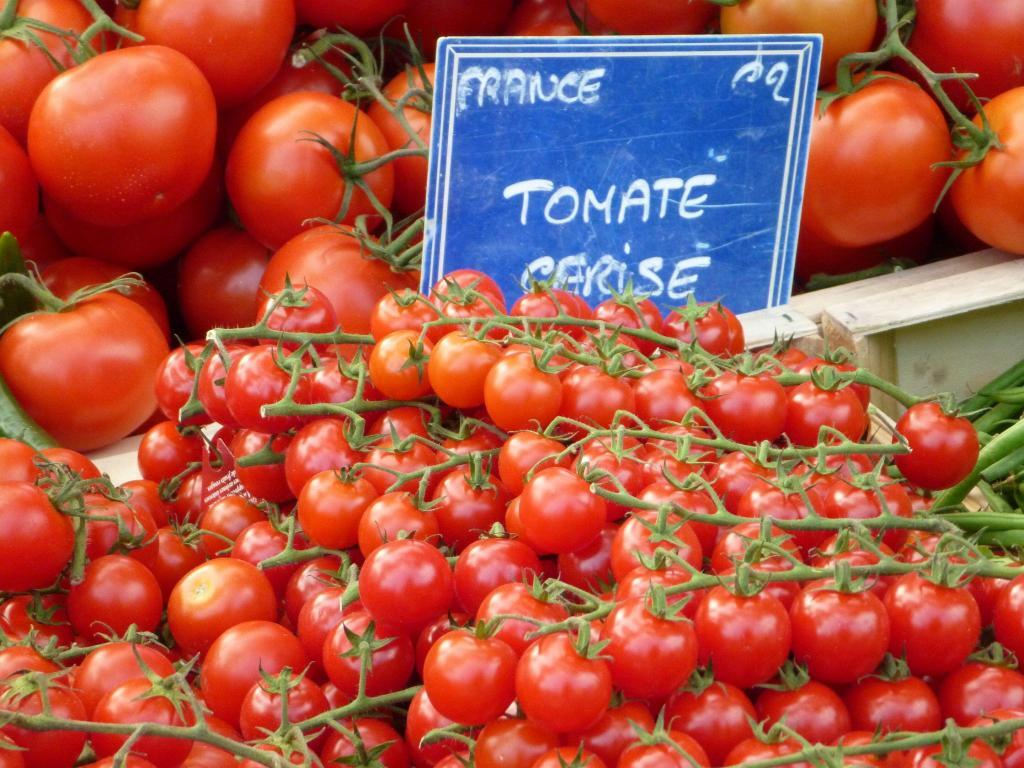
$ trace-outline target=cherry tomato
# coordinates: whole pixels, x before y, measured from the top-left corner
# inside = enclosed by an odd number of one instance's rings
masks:
[[[713,765],[725,764],[727,756],[734,747],[753,735],[751,723],[756,721],[756,712],[748,697],[738,688],[727,683],[717,681],[699,692],[684,689],[673,695],[666,705],[665,724],[689,734],[703,747]]]
[[[43,588],[53,584],[72,556],[74,545],[74,535],[70,519],[60,514],[43,491],[28,482],[0,482],[0,589],[8,593]]]
[[[98,703],[105,695],[121,684],[144,675],[143,665],[158,676],[167,677],[174,673],[174,668],[164,651],[156,647],[125,642],[116,642],[103,645],[95,649],[83,658],[75,673],[75,688],[87,712],[90,716]]]
[[[415,539],[423,541],[439,536],[439,528],[436,516],[419,508],[415,499],[410,493],[402,491],[383,494],[368,505],[359,521],[358,535],[360,552],[366,557],[385,543],[394,541],[404,535],[410,535]]]
[[[944,718],[953,718],[959,725],[965,726],[980,716],[994,710],[1024,708],[1024,675],[1012,669],[979,663],[968,663],[948,675],[942,682],[939,692],[939,698]]]
[[[188,711],[180,709],[166,696],[146,696],[152,689],[152,684],[146,678],[134,678],[121,683],[104,695],[96,705],[91,718],[96,723],[118,724],[155,723],[166,726],[183,727],[190,724],[186,718],[190,718]],[[175,768],[181,764],[192,748],[192,742],[186,739],[146,735],[132,741],[131,749],[160,768]],[[92,746],[99,757],[111,756],[118,752],[129,737],[121,734],[95,733],[91,736]]]
[[[845,691],[844,698],[851,717],[852,726],[856,729],[877,729],[882,733],[901,731],[927,732],[940,729],[942,722],[942,715],[939,702],[934,691],[921,678],[913,677],[892,680],[879,677],[866,677]]]
[[[837,431],[854,443],[861,439],[868,425],[867,415],[857,393],[849,387],[831,390],[822,389],[811,380],[795,386],[788,394],[785,433],[795,445],[813,446],[818,444],[821,429],[827,427]],[[834,435],[828,435],[823,439],[829,443],[836,440]]]
[[[476,613],[477,623],[483,623],[501,616],[511,615],[523,617],[523,619],[504,619],[494,635],[503,640],[521,656],[531,644],[532,639],[526,639],[540,624],[560,622],[568,616],[565,608],[557,603],[549,602],[531,593],[530,588],[519,581],[501,585],[492,590],[484,599]]]
[[[777,439],[783,432],[786,420],[787,402],[785,391],[775,380],[766,376],[748,376],[727,372],[715,378],[699,392],[704,399],[703,408],[726,437],[742,443],[753,443],[766,440],[771,441]]]
[[[354,646],[349,634],[360,639],[367,637],[372,629],[376,644],[371,655],[371,666],[367,669],[365,684],[367,694],[373,696],[399,690],[408,680],[414,668],[414,647],[408,636],[386,625],[375,622],[368,612],[360,609],[342,617],[341,623],[327,636],[322,649],[323,666],[330,680],[343,692],[353,696],[358,692],[361,666],[360,658],[349,653]]]
[[[429,651],[424,664],[423,676],[425,689],[438,712],[454,721],[468,725],[483,725],[503,714],[516,697],[516,654],[505,642],[497,638],[477,637],[465,630],[456,630],[443,635]]]
[[[605,502],[590,490],[589,485],[570,470],[559,467],[554,467],[542,470],[526,483],[520,499],[520,514],[525,534],[530,543],[539,546],[544,553],[561,553],[575,551],[589,544],[599,535],[606,520]]]
[[[131,558],[115,554],[98,558],[87,565],[82,581],[70,589],[67,606],[69,618],[76,633],[94,641],[102,640],[104,634],[114,633],[122,636],[133,623],[139,631],[148,632],[155,630],[160,620],[163,600],[159,584],[147,568]]]
[[[953,417],[945,414],[938,403],[920,403],[909,408],[897,422],[896,430],[907,442],[911,453],[896,455],[895,460],[896,465],[911,484],[930,490],[939,490],[954,486],[970,474],[978,460],[979,446],[977,433],[970,421],[963,417]]]
[[[10,724],[2,728],[3,735],[23,750],[22,754],[26,768],[72,768],[84,747],[87,733],[81,731],[71,731],[52,729],[33,731]],[[4,699],[0,704],[1,709],[25,715],[39,715],[45,713],[54,718],[66,720],[83,720],[87,717],[84,706],[76,694],[68,687],[50,685],[47,689],[45,703],[40,692],[32,693],[22,698]]]
[[[239,720],[241,734],[247,740],[258,740],[277,730],[282,722],[282,708],[284,704],[281,693],[272,692],[266,680],[260,680],[251,687],[243,699]],[[329,707],[327,700],[319,686],[307,677],[297,677],[291,674],[289,682],[295,685],[287,690],[287,707],[289,723],[297,723],[327,711]],[[323,738],[313,739],[311,745],[315,750],[319,745]]]
[[[360,598],[367,611],[378,621],[408,631],[417,631],[450,608],[454,595],[451,568],[439,550],[421,541],[407,539],[386,542],[368,555],[359,575]]]
[[[557,737],[550,731],[528,720],[503,717],[492,721],[483,728],[478,737],[474,752],[475,761],[477,768],[531,768],[535,761],[558,745]]]
[[[842,699],[830,688],[813,679],[794,689],[788,690],[765,690],[757,697],[758,718],[769,726],[781,721],[795,732],[812,743],[831,743],[850,730],[850,718]]]
[[[650,0],[630,3],[623,0],[588,0],[587,8],[600,21],[619,34],[661,35],[668,34],[696,34],[704,31],[716,14],[716,7],[701,0],[687,0],[683,2],[667,4]]]
[[[521,353],[501,358],[488,372],[485,382],[485,405],[488,414],[497,426],[506,431],[545,428],[559,414],[562,398],[562,383],[557,375],[539,370],[530,354]]]

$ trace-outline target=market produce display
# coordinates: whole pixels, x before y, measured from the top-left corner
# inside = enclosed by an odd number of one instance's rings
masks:
[[[724,303],[688,301],[667,313],[631,290],[594,306],[555,283],[536,282],[507,297],[487,273],[461,269],[418,291],[435,43],[438,36],[822,32],[826,44],[800,236],[799,282],[991,246],[1024,254],[1020,137],[1024,78],[1018,65],[1024,13],[1015,1],[664,0],[291,0],[225,1],[0,0],[0,767],[248,768],[282,765],[445,768],[942,767],[1016,768],[1024,759],[1024,562],[1024,362],[966,400],[903,391],[835,349],[813,357],[785,343],[748,351],[742,324]],[[86,454],[137,433],[138,478],[115,485]],[[898,401],[905,413],[892,423],[870,405],[873,391]]]

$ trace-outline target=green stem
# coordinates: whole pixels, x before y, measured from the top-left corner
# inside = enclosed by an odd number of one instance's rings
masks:
[[[999,432],[1011,422],[1016,420],[1024,411],[1024,405],[1013,403],[997,403],[984,413],[973,421],[975,428],[978,432],[992,435]]]
[[[969,414],[989,407],[993,401],[992,397],[997,392],[1024,384],[1024,359],[1011,367],[985,385],[973,396],[961,402],[959,407],[962,412]]]
[[[17,16],[17,7],[20,0],[5,0],[2,10],[0,10],[0,31],[8,29],[14,22]]]

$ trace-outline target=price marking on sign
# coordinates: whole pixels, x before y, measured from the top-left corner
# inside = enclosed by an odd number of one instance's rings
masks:
[[[438,43],[423,275],[424,288],[454,268],[475,267],[495,277],[508,295],[517,295],[533,279],[554,281],[596,303],[631,286],[666,308],[680,305],[692,293],[702,300],[722,299],[740,312],[785,304],[790,293],[821,47],[818,35],[779,36],[612,38],[447,38]]]

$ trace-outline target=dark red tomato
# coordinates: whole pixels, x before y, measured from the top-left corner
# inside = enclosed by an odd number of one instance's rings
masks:
[[[1020,658],[1024,658],[1024,576],[1018,576],[1004,588],[996,603],[993,620],[993,624],[996,640],[1007,648]]]
[[[460,36],[493,35],[500,33],[514,0],[497,0],[491,3],[482,4],[473,0],[409,0],[405,16],[414,42],[426,59],[433,59],[437,40],[441,36]]]
[[[126,223],[97,224],[80,217],[48,194],[44,194],[43,205],[46,219],[55,234],[75,255],[102,261],[119,267],[116,276],[128,271],[154,268],[168,262],[213,225],[221,215],[224,208],[223,164],[215,161],[199,189],[177,206],[155,216]],[[109,276],[94,282],[109,280]]]
[[[1018,87],[999,95],[985,105],[985,114],[988,126],[998,137],[1002,148],[987,154],[980,165],[966,169],[951,189],[951,200],[958,217],[973,235],[991,246],[1005,249],[1012,253],[1020,253],[1024,229],[1016,202],[1020,200],[1021,178],[1019,155],[1024,138],[1019,119],[1021,105],[1024,101],[1024,89]],[[975,124],[981,126],[981,116],[975,116]],[[987,198],[993,201],[991,205],[982,204]]]
[[[749,597],[734,595],[721,585],[709,591],[697,610],[695,626],[699,643],[701,663],[711,662],[714,666],[716,678],[742,688],[747,688],[767,681],[776,674],[790,652],[791,628],[789,617],[783,605],[774,597],[763,592]]]
[[[772,441],[781,436],[785,427],[787,400],[785,391],[774,379],[766,376],[746,376],[726,371],[700,390],[700,396],[704,398],[703,407],[707,414],[727,438],[743,443],[754,443],[765,440]]]
[[[266,568],[262,566],[263,562],[285,551],[289,543],[289,538],[287,533],[277,528],[267,519],[252,524],[239,533],[232,550],[231,557],[247,562],[259,568],[270,582],[277,596],[283,598],[288,583],[292,575],[298,568],[298,564],[283,564]],[[291,545],[294,550],[306,549],[308,545],[300,533],[293,537]]]
[[[1010,668],[976,663],[968,663],[948,675],[942,682],[939,692],[939,699],[944,718],[952,718],[960,725],[965,726],[975,719],[994,710],[1024,708],[1024,675]]]
[[[249,347],[228,344],[226,348],[226,356],[215,349],[204,362],[198,376],[197,395],[209,420],[227,427],[237,428],[239,425],[229,410],[225,391],[226,371]]]
[[[261,296],[253,321],[264,321],[270,330],[287,333],[331,333],[337,328],[337,317],[332,304],[325,294],[314,286],[303,285],[292,289],[296,292],[286,299],[277,295]],[[300,346],[294,342],[282,342],[283,348],[292,351]],[[324,345],[318,345],[319,350]]]
[[[485,538],[473,542],[464,549],[456,561],[454,568],[454,589],[459,604],[473,615],[490,592],[503,584],[528,581],[532,574],[540,574],[541,564],[536,554],[529,546],[518,540]]]
[[[200,520],[200,528],[205,532],[201,539],[201,545],[206,557],[212,558],[222,554],[229,554],[235,540],[240,532],[255,522],[267,519],[264,511],[242,497],[232,494],[218,500],[211,504]]]
[[[767,480],[755,480],[740,499],[735,510],[736,514],[745,517],[789,521],[812,519],[823,515],[824,498],[815,485],[798,492],[789,493],[773,485]],[[794,530],[789,534],[805,556],[829,537],[830,531],[802,531]]]
[[[268,432],[282,432],[301,425],[302,418],[290,416],[261,416],[261,407],[283,400],[291,381],[290,365],[294,362],[288,359],[287,353],[271,345],[260,345],[243,352],[234,359],[227,373],[224,389],[228,407],[236,423],[244,428]],[[309,379],[299,378],[298,391]]]
[[[0,124],[0,183],[8,191],[0,202],[0,231],[11,232],[20,237],[23,233],[28,232],[39,215],[39,189],[27,155],[24,150]],[[8,41],[4,40],[0,44],[4,46],[8,45]],[[4,66],[0,60],[0,67]]]
[[[158,406],[167,419],[178,422],[180,411],[191,395],[196,372],[190,366],[197,364],[198,358],[202,351],[202,344],[188,344],[174,349],[164,359],[157,370],[155,387]],[[201,413],[184,421],[185,425],[195,425],[207,423],[210,419]],[[188,361],[192,356],[192,364]]]
[[[851,441],[857,441],[863,436],[868,424],[867,416],[863,405],[855,392],[849,387],[832,390],[821,389],[813,381],[806,381],[789,391],[786,418],[785,433],[794,444],[802,446],[813,446],[818,444],[822,428],[829,428],[837,431]],[[834,442],[838,439],[830,432],[823,438],[825,442]]]
[[[890,651],[897,656],[904,655],[912,673],[919,676],[947,674],[960,666],[977,645],[981,634],[980,614],[975,600],[967,589],[940,586],[924,579],[915,572],[897,578],[886,595],[885,606],[890,618]]]
[[[194,337],[201,338],[212,328],[228,328],[250,325],[256,312],[258,287],[272,251],[259,243],[246,232],[232,226],[223,226],[208,232],[191,246],[179,263],[177,297],[187,328]]]
[[[121,484],[120,489],[129,495],[125,502],[133,510],[148,513],[157,526],[166,526],[169,522],[169,505],[161,496],[159,484],[148,480],[137,479]]]
[[[677,731],[669,731],[668,737],[672,743],[640,744],[632,746],[623,752],[617,764],[619,768],[647,768],[652,765],[663,766],[667,768],[691,768],[696,765],[706,768],[711,765],[707,754],[695,739],[684,733]]]
[[[832,744],[850,729],[850,716],[841,698],[829,687],[812,679],[798,688],[790,690],[767,689],[760,694],[757,700],[758,719],[769,726],[782,721],[795,732],[812,743]]]
[[[635,394],[627,379],[612,376],[595,367],[583,366],[568,373],[562,380],[562,398],[559,412],[561,416],[589,425],[606,428],[611,426],[617,413],[622,412],[628,414],[635,411]]]
[[[477,623],[484,623],[492,620],[499,616],[519,616],[523,619],[504,619],[494,635],[505,641],[518,654],[522,655],[531,644],[532,638],[526,639],[539,626],[546,623],[554,623],[564,620],[567,616],[567,610],[558,603],[548,602],[534,595],[526,585],[520,582],[512,582],[497,587],[484,599],[476,613]]]
[[[397,491],[383,494],[368,505],[359,521],[358,536],[360,551],[365,558],[383,544],[398,539],[402,535],[410,535],[417,540],[431,540],[439,536],[439,529],[436,517],[428,511],[420,509],[413,495],[404,491]]]
[[[359,592],[362,603],[376,621],[407,631],[416,632],[450,608],[454,598],[453,579],[451,569],[442,553],[436,548],[421,541],[409,539],[392,541],[383,544],[368,555],[359,573]]]
[[[710,25],[716,14],[717,8],[703,0],[689,0],[668,4],[652,0],[643,0],[631,3],[624,0],[588,0],[587,8],[600,21],[619,34],[695,34],[703,32]]]
[[[332,549],[348,549],[358,545],[358,532],[360,520],[365,510],[379,495],[367,480],[359,477],[349,481],[334,470],[325,470],[313,476],[304,486],[298,498],[297,509],[298,520],[303,530],[312,542],[320,546]]]
[[[341,2],[337,0],[296,0],[296,10],[300,21],[315,28],[326,27],[331,28],[340,27],[361,37],[375,32],[393,17],[400,15],[408,5],[408,0],[360,0]]]
[[[821,509],[824,516],[835,519],[851,519],[864,520],[882,516],[884,511],[888,515],[906,518],[913,517],[913,510],[910,498],[903,486],[893,483],[884,486],[880,489],[860,488],[838,478],[825,489],[824,505]],[[907,539],[907,530],[898,528],[887,531],[881,537],[883,542],[894,550],[898,550]]]
[[[52,639],[58,646],[69,646],[74,638],[65,607],[65,600],[62,595],[54,594],[13,596],[4,601],[0,607],[0,629],[9,642],[29,641],[31,633],[31,645],[44,649]]]
[[[597,756],[586,750],[581,750],[571,747],[559,747],[544,754],[533,764],[532,768],[561,768],[569,765],[579,768],[607,768],[606,764]]]
[[[521,656],[516,671],[515,687],[519,706],[529,719],[557,733],[567,733],[583,731],[595,725],[605,713],[611,700],[612,680],[608,663],[600,658],[583,658],[575,646],[573,638],[566,633],[556,633],[544,636],[534,641]]]
[[[561,407],[563,385],[558,375],[539,370],[530,354],[518,353],[501,359],[488,372],[485,383],[485,405],[488,414],[498,427],[508,432],[529,429],[544,429],[558,415]]]
[[[203,439],[198,433],[191,431],[186,434],[179,432],[175,421],[162,421],[147,430],[139,444],[137,459],[140,472],[144,479],[158,482],[171,479],[189,469],[194,469],[202,461]]]
[[[405,732],[405,740],[414,764],[422,768],[435,765],[450,755],[463,752],[465,748],[464,742],[454,739],[442,739],[426,744],[422,743],[423,738],[429,731],[453,725],[453,722],[439,713],[430,701],[425,690],[421,690],[414,695],[408,706]]]
[[[143,664],[152,672],[161,677],[168,677],[174,673],[174,667],[164,651],[156,647],[115,641],[96,648],[83,658],[75,673],[75,688],[87,712],[90,716],[98,703],[106,694],[125,682],[144,676]]]
[[[177,644],[189,655],[206,651],[221,634],[233,626],[256,620],[269,620],[277,617],[277,600],[269,580],[258,568],[244,561],[231,558],[217,558],[201,565],[186,574],[172,590],[167,606],[168,626]]]
[[[360,189],[351,189],[346,201],[346,188],[351,184],[334,153],[347,158],[351,151],[356,162],[369,162],[385,154],[389,149],[385,137],[370,117],[349,103],[329,94],[313,92],[299,92],[282,96],[268,103],[253,115],[239,133],[229,155],[226,174],[228,193],[241,222],[256,239],[272,248],[279,248],[308,227],[307,221],[318,217],[351,225],[358,216],[374,214],[375,209],[370,197]],[[361,178],[381,206],[391,204],[395,172],[389,163]],[[308,276],[292,274],[296,285],[305,280],[316,285]]]
[[[346,760],[359,759],[362,754],[372,753],[383,746],[376,758],[379,762],[380,768],[408,768],[410,761],[408,750],[402,737],[387,721],[375,718],[366,717],[340,723],[357,737],[355,742],[341,732],[331,731],[319,756],[325,765],[344,765]]]
[[[470,626],[472,622],[470,616],[461,611],[451,611],[446,614],[437,618],[425,627],[417,634],[415,644],[415,667],[417,673],[422,680],[426,659],[433,646],[445,635],[455,630],[460,630]]]
[[[648,609],[648,601],[644,598],[634,598],[616,606],[609,615],[602,630],[602,641],[609,641],[602,654],[608,656],[614,684],[627,698],[660,700],[666,698],[689,679],[697,664],[697,637],[690,622],[658,617]]]
[[[51,729],[36,731],[27,730],[14,725],[6,725],[1,729],[4,735],[25,751],[21,752],[26,768],[72,768],[84,747],[87,733],[81,731],[71,731]],[[45,703],[40,693],[32,693],[22,698],[5,698],[0,704],[0,709],[31,716],[45,713],[53,718],[80,721],[86,719],[86,712],[80,699],[70,688],[51,684],[47,689]]]
[[[575,551],[587,545],[597,538],[603,528],[606,518],[605,502],[591,491],[589,485],[570,470],[558,467],[542,470],[526,483],[520,499],[520,516],[528,541],[539,546],[544,553],[561,553]]]
[[[457,408],[467,409],[483,405],[485,400],[485,384],[488,373],[502,357],[501,348],[494,344],[478,340],[457,330],[440,337],[433,349],[429,363],[429,377],[431,386],[442,402]]]
[[[766,760],[774,759],[802,751],[803,747],[800,743],[794,740],[768,744],[757,738],[749,738],[736,746],[725,758],[725,763],[729,766],[760,762]],[[785,768],[812,768],[812,764],[807,761],[802,760],[784,763]]]
[[[654,731],[655,721],[647,707],[641,702],[631,701],[609,708],[604,716],[592,727],[586,731],[576,734],[566,734],[562,736],[562,744],[566,746],[580,748],[592,753],[610,766],[617,765],[620,755],[637,740],[638,729],[647,732]]]
[[[330,680],[344,693],[354,695],[358,692],[361,662],[358,655],[349,654],[353,647],[349,634],[359,638],[367,637],[373,624],[373,636],[377,644],[371,655],[371,664],[366,673],[366,693],[372,697],[401,689],[409,679],[414,667],[414,646],[408,636],[374,620],[366,610],[357,610],[343,616],[340,624],[328,635],[323,647],[323,666]]]
[[[700,568],[703,562],[703,551],[699,540],[691,524],[674,515],[665,515],[655,510],[638,510],[620,526],[613,543],[611,566],[616,579],[620,579],[638,565],[645,564],[641,559],[654,558],[659,550],[679,556],[696,569]],[[666,567],[674,563],[666,562]]]
[[[53,584],[70,559],[74,548],[74,535],[70,519],[60,514],[43,491],[28,482],[1,482],[0,487],[0,589],[6,592],[16,592],[47,587]]]
[[[600,592],[603,587],[613,582],[612,558],[613,546],[617,530],[615,525],[605,525],[597,539],[589,545],[573,552],[558,554],[558,578],[575,587],[594,593]]]
[[[186,541],[181,534],[169,527],[161,527],[156,531],[154,543],[150,546],[131,552],[130,556],[144,564],[157,579],[164,599],[168,599],[173,588],[184,575],[204,562],[205,558],[196,544]]]
[[[790,611],[793,632],[792,648],[795,659],[806,666],[813,679],[832,684],[849,684],[874,671],[884,657],[889,645],[889,619],[882,601],[872,591],[854,592],[838,592],[828,582],[811,582],[795,600]]]
[[[681,568],[670,568],[662,570],[652,570],[640,565],[625,574],[616,584],[615,599],[619,602],[638,597],[645,598],[649,596],[652,587],[657,586],[664,588],[685,584],[692,579],[692,573]],[[683,615],[691,619],[695,616],[697,608],[705,592],[700,590],[690,590],[667,596],[668,603],[672,605],[684,600],[687,602],[683,609]]]
[[[434,79],[434,64],[427,63],[421,68],[409,68],[394,77],[381,91],[389,107],[375,100],[367,112],[383,134],[391,151],[424,148],[422,156],[412,155],[392,160],[395,177],[394,208],[399,214],[407,216],[415,213],[423,208],[427,183],[427,164],[426,147],[430,141],[431,122],[429,93]],[[374,2],[377,6],[407,5],[409,0],[388,0],[384,3]],[[400,108],[408,129],[394,114]],[[409,128],[417,139],[410,135]],[[324,0],[311,0],[318,3]]]
[[[466,466],[451,471],[444,476],[430,495],[437,504],[431,508],[437,519],[440,532],[445,542],[459,552],[486,533],[494,524],[503,521],[508,500],[508,495],[495,477],[487,475],[474,481],[472,471]]]
[[[661,312],[650,299],[637,299],[611,298],[598,305],[594,311],[594,319],[605,322],[612,328],[642,330],[660,332],[663,320]],[[638,346],[641,352],[649,356],[657,347],[652,341],[637,338]],[[534,3],[521,3],[520,8],[538,4]]]
[[[38,269],[42,270],[63,258],[70,258],[72,255],[58,239],[49,226],[44,217],[36,217],[28,230],[22,233],[15,233],[18,237],[23,257],[26,263],[31,262],[35,263]]]
[[[658,369],[645,374],[634,382],[634,396],[637,415],[647,423],[655,426],[660,422],[681,422],[692,409],[703,410],[702,402],[692,393],[687,384],[686,376],[680,370]]]
[[[997,578],[976,576],[966,585],[978,604],[981,615],[983,628],[992,625],[996,604],[1002,592],[1009,583],[1009,580]]]
[[[735,513],[742,497],[758,478],[769,478],[775,473],[770,468],[760,465],[743,452],[728,452],[721,457],[711,471],[711,480],[713,489],[726,509],[731,512]]]
[[[1020,768],[1024,763],[1024,729],[1017,729],[1013,734],[1009,743],[1001,757],[1004,768]],[[971,727],[988,726],[1002,721],[1024,719],[1024,710],[995,710],[971,723]]]
[[[555,457],[563,451],[564,445],[553,439],[528,430],[512,434],[502,445],[498,457],[498,472],[502,482],[510,494],[517,495],[522,493],[526,480],[526,476],[531,470],[538,471],[545,467],[556,465]],[[567,465],[569,459],[565,458],[556,463],[562,466]]]
[[[558,746],[558,739],[552,732],[528,720],[504,717],[495,720],[485,726],[479,734],[474,751],[474,758],[477,768],[531,768],[535,761],[547,752]]]
[[[288,486],[294,497],[298,498],[307,482],[315,476],[325,471],[335,471],[350,467],[360,460],[361,454],[350,445],[346,437],[346,423],[338,419],[325,418],[311,422],[300,428],[286,450],[284,468]]]
[[[756,721],[756,712],[748,697],[739,689],[726,683],[715,682],[699,693],[688,690],[681,691],[673,695],[667,703],[665,715],[665,726],[690,734],[703,747],[713,765],[725,764],[726,755],[742,741],[752,737],[751,723]]]
[[[200,685],[206,702],[214,714],[231,724],[237,724],[244,697],[253,684],[261,680],[263,674],[274,676],[287,667],[293,670],[303,670],[309,662],[299,639],[285,628],[271,621],[247,621],[232,627],[219,636],[207,652],[200,671]]]
[[[107,555],[91,562],[86,568],[82,581],[70,589],[67,607],[71,623],[77,634],[95,641],[101,640],[104,634],[124,634],[133,623],[141,632],[153,632],[160,621],[163,601],[159,584],[147,567],[124,555]]]
[[[853,372],[858,370],[857,366],[849,363],[834,361],[828,361],[819,357],[806,357],[791,367],[794,372],[808,375],[815,371],[819,371],[825,367],[831,367],[840,372]],[[862,405],[867,409],[871,396],[871,389],[868,385],[857,383],[852,383],[847,386],[856,393]]]
[[[895,463],[910,484],[930,490],[939,490],[954,486],[970,474],[978,460],[979,446],[977,433],[970,421],[963,417],[955,417],[945,414],[937,402],[915,404],[897,421],[896,430],[906,441],[911,453],[896,455]]]
[[[931,746],[918,748],[903,755],[895,761],[895,768],[941,768],[946,764],[946,760],[942,757],[943,749],[941,745],[937,744]],[[965,765],[970,765],[974,768],[1005,768],[997,752],[983,740],[972,741],[963,754]]]
[[[495,637],[481,638],[466,630],[455,630],[444,635],[431,647],[424,664],[423,677],[425,689],[437,711],[453,721],[468,725],[483,725],[503,714],[516,697],[516,681],[517,655],[505,642]]]
[[[702,305],[695,309],[687,307],[672,312],[665,317],[661,327],[661,334],[676,339],[686,345],[695,342],[702,348],[711,354],[720,355],[731,351],[730,341],[732,332],[725,308],[718,305]]]
[[[202,471],[195,471],[182,480],[174,496],[169,512],[169,516],[172,522],[183,523],[194,523],[200,518],[205,504],[203,494],[204,489]]]
[[[231,2],[199,2],[191,5],[187,14],[172,0],[147,0],[139,5],[134,28],[150,43],[171,47],[185,54],[196,64],[212,87],[218,106],[222,108],[239,104],[256,93],[271,80],[280,67],[290,44],[295,23],[295,11],[293,3],[286,0],[267,0]],[[248,30],[243,43],[235,34],[240,27]]]
[[[293,575],[286,590],[285,605],[285,614],[293,625],[297,623],[301,609],[306,602],[317,594],[330,588],[344,585],[341,579],[342,563],[336,556],[324,556],[307,561]]]
[[[624,450],[619,451],[608,448],[597,441],[591,441],[582,451],[576,461],[576,469],[579,474],[610,493],[625,493],[633,497],[638,496],[644,485],[644,465],[641,459]],[[627,505],[606,499],[606,516],[609,523],[621,519],[628,511]]]
[[[282,695],[271,691],[266,679],[253,684],[245,696],[239,716],[240,734],[247,740],[257,740],[265,738],[266,734],[277,731],[282,722],[282,710],[284,703]],[[290,687],[287,693],[287,710],[289,722],[297,723],[327,711],[329,707],[327,700],[319,686],[307,677],[298,677],[292,676],[289,683]],[[315,749],[323,742],[321,738],[312,741],[311,747]]]
[[[37,312],[21,317],[0,336],[0,370],[13,394],[26,411],[64,447],[86,452],[116,442],[143,424],[156,410],[155,382],[157,368],[169,352],[164,334],[147,312],[131,300],[109,291],[59,312]],[[67,339],[76,339],[75,345],[62,343]]]
[[[889,240],[913,229],[930,217],[948,173],[933,169],[934,164],[951,159],[950,137],[943,114],[933,99],[916,84],[888,72],[851,96],[833,101],[825,112],[815,111],[801,231],[833,246],[860,246]],[[895,120],[901,126],[897,136],[888,133]],[[884,168],[884,183],[876,172]],[[836,184],[835,179],[844,179],[844,184]]]
[[[236,461],[235,471],[242,486],[252,497],[275,503],[287,501],[293,498],[286,480],[283,462],[254,464],[246,467],[236,463],[247,456],[258,453],[269,446],[273,452],[279,455],[285,455],[291,438],[287,433],[272,436],[255,430],[241,429],[232,439],[230,449]]]
[[[921,0],[915,19],[914,30],[910,42],[911,50],[935,72],[972,73],[978,75],[965,82],[981,100],[991,99],[1006,91],[1024,84],[1024,74],[1012,64],[1014,52],[1019,50],[1019,31],[1024,23],[1024,8],[1007,0],[982,7],[974,0]],[[944,88],[962,110],[972,108],[966,90],[958,82],[951,82]],[[985,13],[978,12],[984,7]]]
[[[359,242],[349,233],[332,226],[321,226],[302,233],[276,252],[268,264],[260,285],[262,290],[270,294],[283,290],[287,276],[295,283],[304,283],[315,286],[332,300],[342,331],[353,333],[369,333],[370,320],[375,304],[392,289],[398,290],[412,286],[413,280],[410,276],[393,272],[383,261],[363,257]],[[330,219],[337,213],[338,203],[327,215]],[[275,181],[271,188],[280,191]],[[279,203],[275,191],[274,206]],[[360,122],[365,127],[369,120]],[[347,141],[348,131],[344,131]]]
[[[343,608],[342,597],[346,590],[342,587],[329,587],[309,598],[303,605],[295,622],[296,631],[308,655],[312,659],[315,668],[319,668],[322,662],[323,646],[327,637],[338,625],[344,615],[354,609],[347,611]]]
[[[190,724],[182,715],[191,718],[190,712],[177,708],[170,698],[163,696],[146,696],[152,689],[152,684],[146,678],[134,678],[120,684],[108,692],[96,705],[91,718],[94,722],[106,724],[129,724],[154,723],[165,726],[182,727]],[[132,751],[147,759],[159,768],[178,768],[192,748],[192,742],[186,739],[146,735],[133,740],[131,746]],[[91,741],[96,754],[101,757],[111,756],[119,751],[128,739],[127,735],[96,732],[91,735]]]
[[[146,45],[107,52],[60,74],[43,89],[33,107],[28,130],[29,154],[41,186],[50,196],[80,218],[97,224],[120,225],[156,216],[176,208],[198,190],[212,165],[216,124],[215,106],[211,89],[196,66],[183,55],[163,46]],[[179,109],[165,109],[168,102],[182,105]]]

